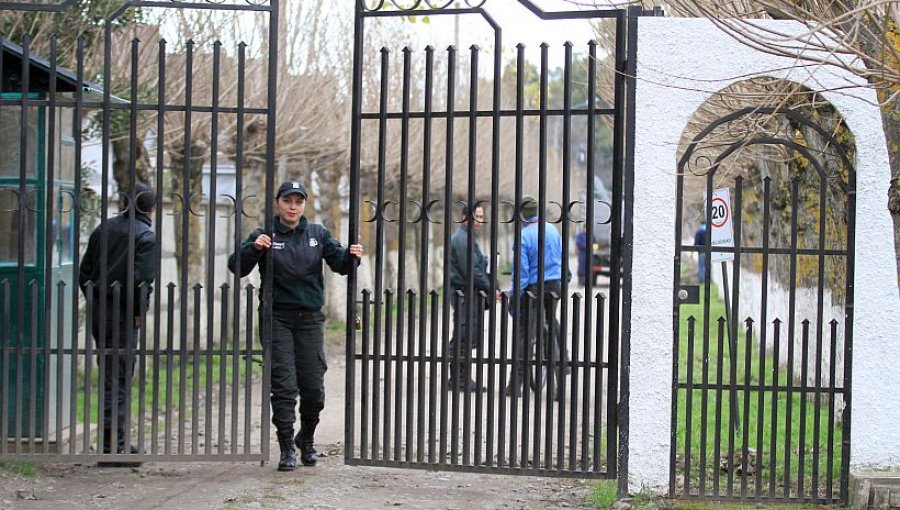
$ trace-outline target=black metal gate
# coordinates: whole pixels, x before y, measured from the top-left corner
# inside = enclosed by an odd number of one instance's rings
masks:
[[[698,234],[693,243],[677,242],[675,275],[670,497],[733,500],[773,500],[828,504],[847,503],[849,478],[855,200],[855,177],[852,134],[819,97],[807,91],[800,107],[745,107],[711,122],[691,140],[679,162],[676,240],[681,240],[685,228],[706,217],[709,229]],[[756,151],[757,162],[742,166],[734,162],[740,151]],[[733,243],[714,233],[733,224]],[[695,196],[693,209],[685,202],[689,186]],[[692,259],[699,262],[698,273],[693,271]],[[699,192],[705,196],[705,206],[697,200]],[[700,293],[689,292],[697,281]]]
[[[244,14],[263,17],[270,27],[278,27],[278,1],[175,2],[133,1],[118,3],[65,1],[57,3],[2,2],[3,26],[14,32],[2,34],[0,127],[0,246],[0,459],[122,461],[112,444],[137,450],[127,461],[207,460],[268,460],[268,384],[254,323],[256,295],[253,284],[245,286],[225,268],[224,260],[242,240],[247,230],[272,217],[277,56],[277,28],[247,45],[232,34],[220,42],[161,37],[174,21],[161,22],[160,12]],[[90,232],[99,225],[100,273],[106,275],[120,252],[127,264],[126,284],[109,285],[105,277],[78,285],[79,269]],[[150,281],[136,282],[138,212],[149,213],[157,241],[147,256],[156,274]],[[110,227],[124,203],[138,204],[123,214],[132,234],[115,247]],[[156,200],[142,206],[139,180],[156,189]],[[249,141],[251,123],[262,138]],[[92,324],[96,324],[98,341],[92,338]],[[106,406],[123,412],[103,413]]]
[[[600,47],[593,39],[585,45],[539,46],[539,60],[529,61],[521,43],[512,59],[504,61],[502,31],[487,2],[374,2],[356,1],[353,80],[350,233],[373,248],[373,273],[348,286],[348,317],[356,316],[356,324],[348,324],[345,457],[348,464],[605,478],[614,478],[627,460],[627,428],[620,416],[627,389],[628,344],[630,293],[631,154],[626,103],[633,97],[632,71],[638,10],[544,12],[526,0],[517,3],[546,24],[560,20],[593,19],[610,29],[614,47]],[[432,21],[453,18],[490,25],[493,45],[486,52],[474,44],[468,50],[400,47],[379,43],[372,24],[393,19]],[[529,218],[522,215],[523,196],[535,193],[540,213],[539,247],[554,228],[562,235],[561,290],[550,295],[543,251],[537,257],[537,292],[524,294],[518,261],[523,254],[519,232]],[[451,236],[460,225],[472,231],[477,207],[484,209],[486,237],[469,236],[466,244],[467,284],[451,292],[449,268]],[[515,334],[528,319],[528,314],[556,308],[561,334],[542,328]],[[472,276],[477,242],[487,255],[491,290],[476,292]],[[573,275],[576,231],[584,230],[586,270],[582,289],[565,275]],[[467,330],[473,348],[451,352],[451,337]],[[554,51],[565,60],[556,73],[548,64]],[[516,307],[512,298],[522,295],[537,307]],[[598,148],[601,129],[608,134],[608,153]],[[598,84],[602,73],[609,81],[605,95]],[[521,343],[525,356],[520,362],[513,354]],[[460,367],[471,367],[471,382]],[[524,392],[506,391],[524,383]],[[509,277],[516,284],[497,283]],[[465,327],[458,316],[470,317]],[[486,53],[489,65],[479,64]]]

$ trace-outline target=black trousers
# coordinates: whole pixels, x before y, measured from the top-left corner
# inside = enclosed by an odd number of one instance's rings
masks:
[[[268,341],[264,338],[264,347],[271,347],[271,390],[272,422],[277,431],[292,431],[296,420],[295,407],[299,395],[299,408],[301,420],[314,425],[318,420],[320,411],[324,408],[325,398],[324,377],[327,367],[324,349],[324,314],[318,310],[294,310],[274,309],[272,315],[272,332],[271,345],[265,345]]]
[[[123,450],[125,440],[126,418],[130,403],[129,399],[136,360],[135,349],[139,328],[123,320],[113,321],[112,310],[106,310],[105,328],[101,328],[101,322],[97,311],[93,314],[91,328],[97,351],[98,366],[102,369],[103,415],[103,442],[101,446],[103,453],[111,453],[112,431],[117,431],[115,440],[118,450]]]
[[[526,353],[530,354],[540,327],[546,329],[542,341],[545,346],[549,342],[556,342],[562,361],[568,363],[569,357],[565,340],[561,334],[559,322],[556,317],[556,313],[558,302],[561,297],[561,282],[558,280],[544,281],[544,292],[542,297],[538,295],[538,285],[532,285],[523,290],[522,296],[516,297],[513,305],[519,316],[518,327],[514,344],[514,368],[518,383],[523,384],[526,367]],[[537,297],[526,300],[525,293],[529,291]],[[541,313],[541,302],[543,302],[543,317]]]
[[[471,372],[471,361],[472,351],[478,349],[481,344],[482,336],[482,330],[478,320],[480,315],[484,313],[484,305],[482,300],[474,300],[471,304],[471,309],[468,309],[468,300],[464,298],[451,297],[451,307],[453,311],[453,322],[454,326],[446,355],[451,360],[450,367],[451,377],[456,378],[459,372],[464,376],[458,380],[465,381]]]

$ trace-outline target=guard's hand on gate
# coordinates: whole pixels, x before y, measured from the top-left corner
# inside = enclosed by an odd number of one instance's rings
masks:
[[[348,247],[350,255],[360,259],[363,254],[363,246],[360,244],[353,244]]]
[[[268,248],[272,246],[272,241],[270,237],[265,234],[261,234],[255,239],[253,246],[257,251],[261,251]]]

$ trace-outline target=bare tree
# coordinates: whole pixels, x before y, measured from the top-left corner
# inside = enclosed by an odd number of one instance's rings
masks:
[[[835,66],[864,79],[877,93],[892,174],[890,182],[886,183],[888,198],[887,209],[893,220],[898,283],[900,291],[900,43],[900,3],[889,0],[737,0],[726,2],[703,0],[671,0],[667,2],[642,1],[630,3],[646,6],[662,5],[670,15],[705,17],[740,42],[767,53],[795,58],[800,66],[805,64]],[[759,19],[793,20],[805,28],[805,33],[799,34],[786,28],[781,30],[770,25],[761,26]]]
[[[153,72],[158,50],[151,44],[140,44],[141,40],[150,41],[158,39],[158,27],[141,23],[126,26],[112,35],[110,58],[106,71],[110,76],[110,81],[113,85],[112,93],[120,97],[132,99],[136,102],[142,102],[153,97],[156,91],[156,87]],[[146,133],[150,130],[156,115],[139,112],[133,120],[131,111],[122,109],[109,110],[110,120],[110,136],[109,141],[112,152],[112,174],[118,189],[123,190],[129,187],[131,165],[134,164],[136,180],[149,184],[153,184],[155,171],[151,166],[150,155],[144,142]],[[105,66],[100,54],[93,54],[89,62],[90,68],[101,69]],[[98,133],[101,126],[94,124],[94,131]]]

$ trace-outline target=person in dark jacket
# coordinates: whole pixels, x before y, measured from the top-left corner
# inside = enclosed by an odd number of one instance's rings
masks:
[[[79,268],[79,285],[89,303],[91,331],[98,350],[98,361],[104,369],[103,388],[103,443],[100,450],[104,453],[112,453],[112,442],[116,442],[116,453],[139,453],[134,444],[125,445],[126,414],[136,358],[134,354],[137,336],[142,326],[142,316],[149,306],[149,297],[156,274],[155,252],[156,242],[151,219],[156,207],[156,192],[144,183],[136,183],[133,192],[127,196],[124,211],[98,226],[91,234]],[[104,463],[111,466],[134,466],[138,463]],[[129,264],[133,260],[133,267],[129,275]],[[133,246],[130,240],[133,234]]]
[[[300,450],[302,463],[307,466],[316,465],[318,454],[314,447],[314,433],[325,402],[324,375],[327,368],[324,350],[324,315],[321,310],[324,303],[323,261],[336,273],[346,275],[358,264],[363,253],[363,246],[355,243],[344,249],[325,226],[309,222],[304,215],[307,196],[306,188],[299,182],[288,181],[280,185],[276,195],[277,214],[274,219],[274,232],[266,233],[263,228],[256,228],[241,245],[238,252],[229,257],[228,268],[243,278],[258,266],[263,281],[259,295],[263,295],[270,276],[272,287],[272,339],[263,336],[264,347],[270,350],[272,422],[276,428],[280,452],[279,471],[290,471],[296,468],[295,444]],[[300,430],[294,437],[295,407],[299,394]],[[272,258],[272,274],[268,276],[268,257]]]
[[[586,230],[582,230],[577,233],[575,238],[578,257],[577,275],[578,279],[578,284],[580,287],[584,287],[586,283],[587,270],[589,262],[588,251],[593,252],[592,247],[588,245],[587,239],[588,239]]]
[[[707,222],[703,220],[694,235],[694,245],[705,249],[707,231]],[[698,252],[698,272],[700,285],[705,284],[706,262],[705,251]]]
[[[471,366],[469,353],[479,346],[481,335],[476,329],[478,323],[476,314],[483,313],[485,307],[477,308],[475,299],[469,299],[468,288],[470,277],[473,285],[472,293],[477,296],[480,291],[490,294],[491,286],[487,268],[488,260],[481,250],[477,240],[477,235],[484,221],[484,212],[482,206],[472,209],[471,222],[469,216],[469,205],[462,205],[460,213],[460,223],[451,238],[449,266],[450,284],[448,297],[451,301],[454,317],[454,327],[448,347],[448,354],[453,360],[450,366],[450,388],[460,391],[478,391],[482,389],[471,378]],[[473,232],[471,259],[469,253],[469,237]],[[458,297],[458,292],[462,292],[462,297]]]

